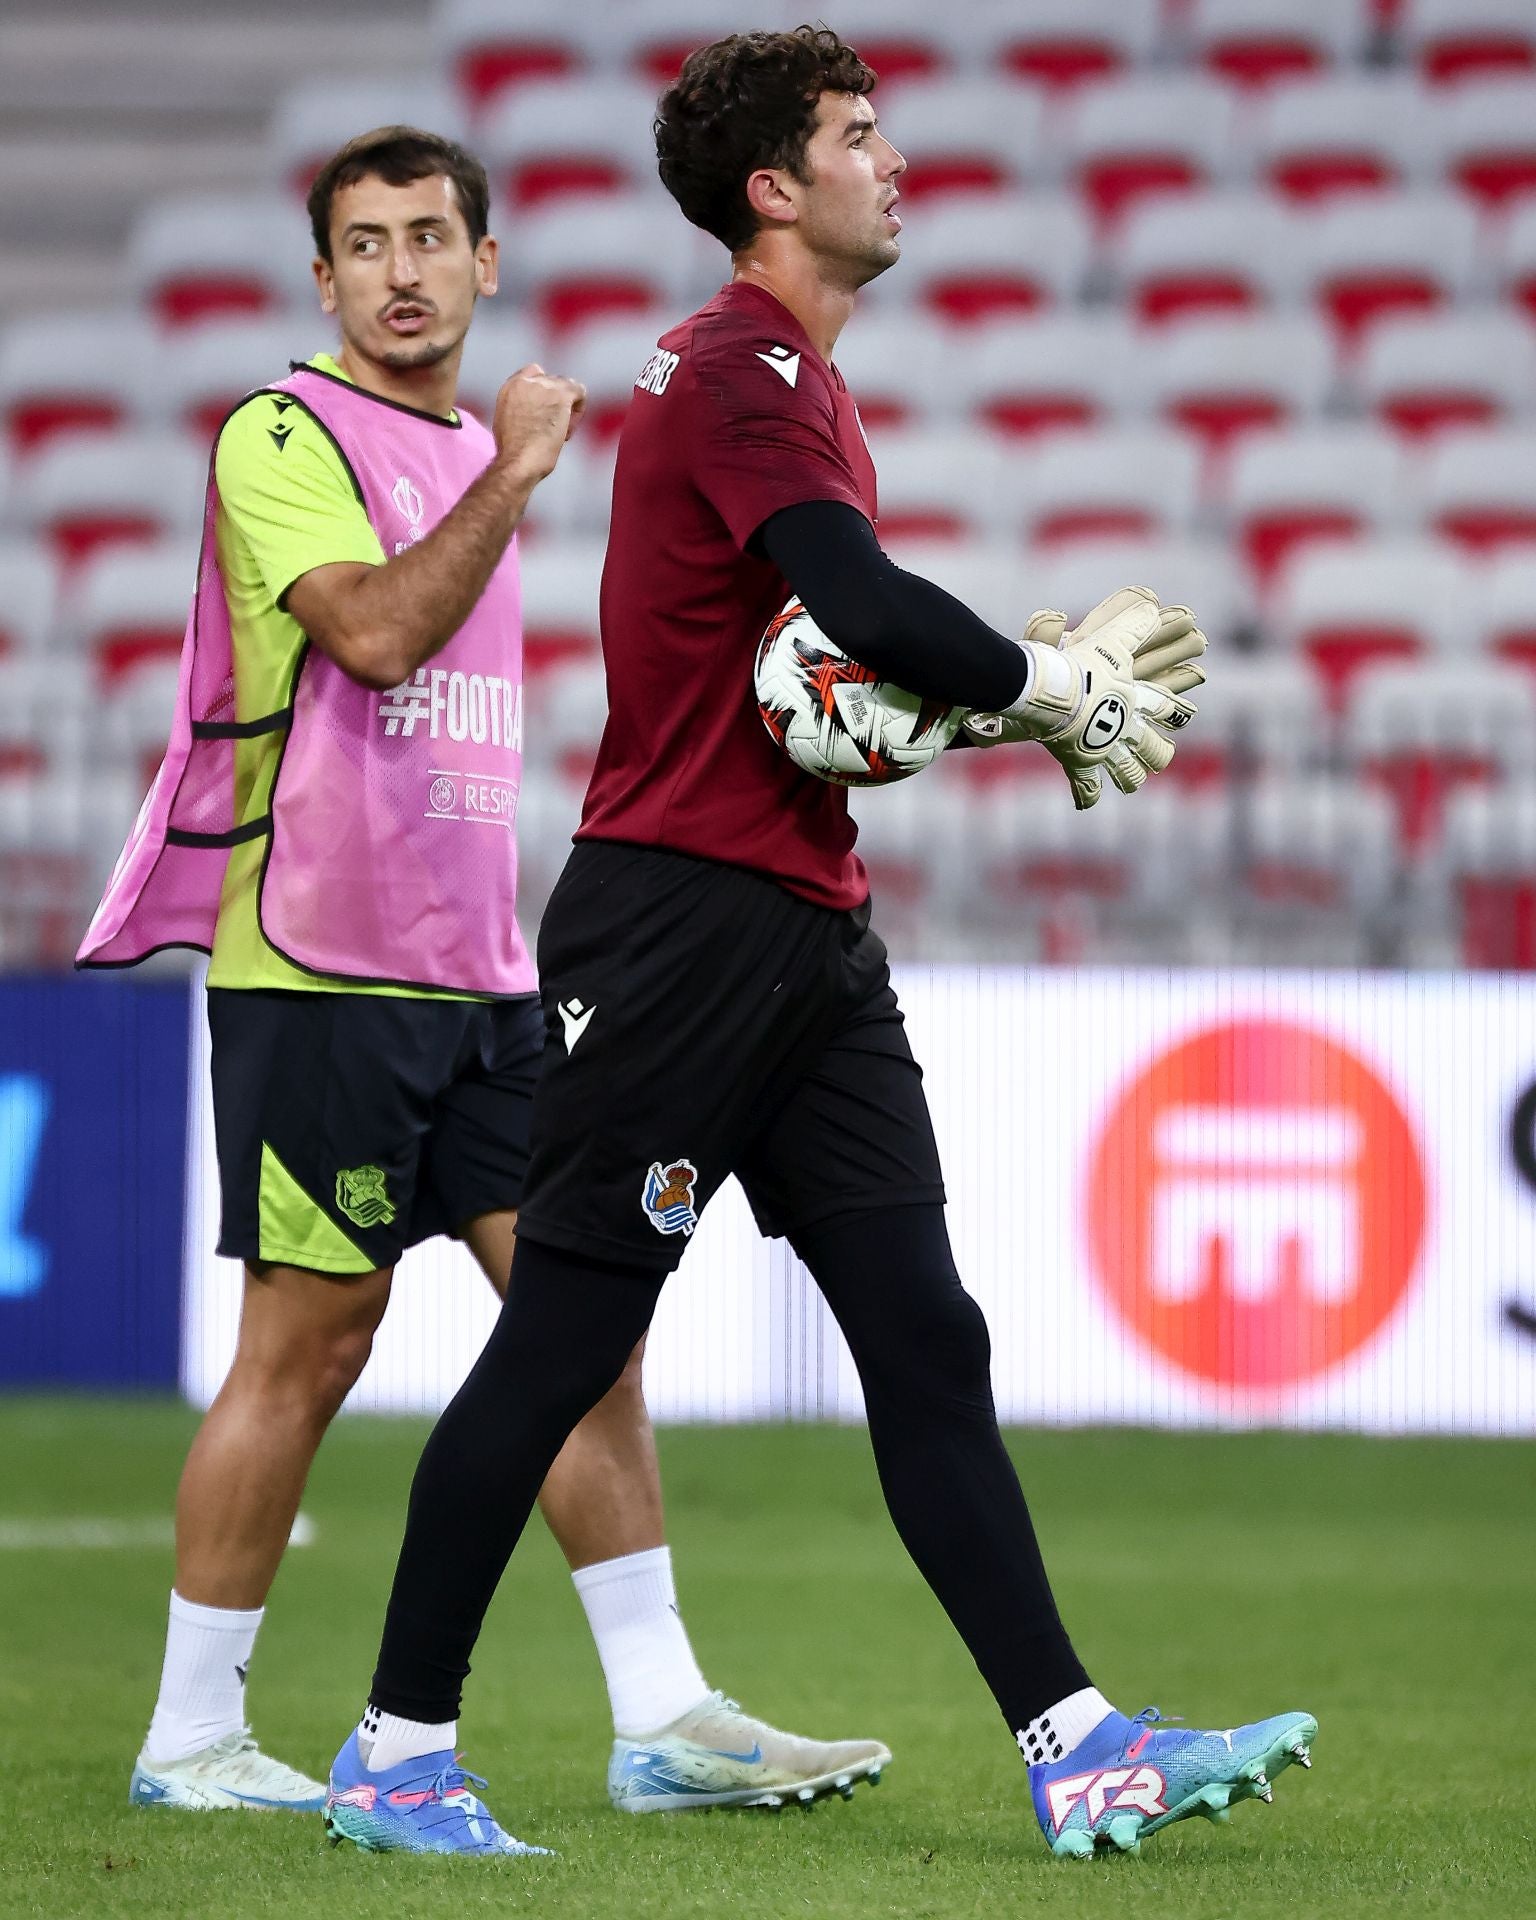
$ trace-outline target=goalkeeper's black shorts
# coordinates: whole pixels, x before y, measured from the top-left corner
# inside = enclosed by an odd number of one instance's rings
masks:
[[[709,1198],[735,1173],[764,1234],[786,1236],[839,1215],[890,1206],[943,1202],[942,1176],[924,1092],[889,976],[885,946],[869,927],[869,904],[847,912],[805,902],[762,873],[651,847],[590,840],[578,842],[544,914],[538,957],[547,1035],[531,1120],[530,1157],[519,1220],[521,1236],[603,1260],[665,1272],[676,1266]]]

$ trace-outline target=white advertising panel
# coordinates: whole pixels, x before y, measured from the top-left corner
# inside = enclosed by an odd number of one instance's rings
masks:
[[[997,1404],[1004,1421],[1531,1433],[1536,1421],[1536,980],[1516,976],[1000,969],[905,969],[897,983],[926,1082],[945,1165],[956,1263],[991,1324]],[[762,1243],[734,1182],[711,1205],[662,1301],[647,1353],[647,1396],[658,1420],[860,1417],[858,1378],[817,1293],[783,1242]],[[495,1313],[491,1292],[460,1248],[439,1241],[406,1256],[371,1361],[349,1404],[373,1411],[440,1407],[470,1365]],[[219,1211],[200,1007],[196,1012],[183,1379],[193,1401],[209,1401],[232,1354],[239,1307],[239,1268],[212,1255]],[[708,1142],[664,1142],[656,1150],[706,1164]]]

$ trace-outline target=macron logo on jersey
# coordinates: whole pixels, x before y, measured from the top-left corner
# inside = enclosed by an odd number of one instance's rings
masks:
[[[765,352],[759,352],[755,355],[766,365],[773,369],[791,389],[796,386],[801,356],[800,351],[793,352],[781,345],[776,345]]]

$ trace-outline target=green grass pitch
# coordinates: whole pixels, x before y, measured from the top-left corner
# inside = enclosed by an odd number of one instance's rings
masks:
[[[511,1829],[559,1850],[555,1860],[477,1864],[333,1852],[316,1817],[168,1814],[126,1806],[127,1777],[155,1691],[171,1560],[163,1544],[111,1550],[26,1546],[12,1523],[0,1548],[0,1749],[4,1754],[0,1915],[371,1919],[487,1912],[591,1916],[992,1916],[1005,1913],[1224,1920],[1365,1915],[1536,1915],[1536,1448],[1529,1444],[1125,1433],[1018,1433],[1011,1438],[1068,1620],[1096,1681],[1131,1712],[1147,1703],[1217,1726],[1300,1705],[1321,1719],[1314,1770],[1284,1772],[1272,1807],[1246,1804],[1224,1830],[1192,1821],[1148,1842],[1141,1858],[1054,1863],[1029,1813],[1024,1770],[972,1667],[888,1528],[861,1431],[782,1428],[664,1433],[662,1455],[681,1596],[706,1673],[758,1712],[803,1731],[883,1735],[897,1756],[883,1785],[805,1812],[630,1818],[609,1811],[602,1788],[609,1733],[599,1671],[564,1567],[541,1528],[529,1532],[483,1637],[460,1741]],[[305,1503],[318,1537],[285,1563],[251,1673],[252,1720],[269,1748],[319,1774],[362,1704],[422,1423],[342,1421],[327,1442]],[[176,1405],[24,1398],[0,1403],[1,1523],[44,1516],[163,1519],[194,1416]]]

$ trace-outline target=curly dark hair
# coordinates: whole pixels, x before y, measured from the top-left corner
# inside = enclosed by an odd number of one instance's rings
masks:
[[[731,36],[692,52],[674,84],[661,96],[654,128],[660,177],[688,220],[736,252],[751,242],[758,227],[746,196],[746,180],[758,168],[782,168],[804,182],[806,145],[814,128],[818,100],[823,93],[867,94],[878,77],[836,33],[824,26],[803,25],[786,32],[757,31]]]
[[[484,166],[473,155],[447,137],[409,126],[393,125],[372,129],[351,139],[321,167],[309,191],[306,204],[317,254],[331,264],[330,216],[335,194],[365,178],[376,177],[391,186],[405,186],[419,179],[442,175],[452,182],[468,229],[471,246],[477,246],[488,230],[489,188]]]

